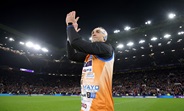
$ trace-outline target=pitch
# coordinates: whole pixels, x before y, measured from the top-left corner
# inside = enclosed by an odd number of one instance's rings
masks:
[[[76,96],[1,96],[0,99],[0,111],[80,111],[80,97]],[[150,99],[142,98],[114,98],[115,111],[184,111],[184,99],[167,99],[149,98]]]

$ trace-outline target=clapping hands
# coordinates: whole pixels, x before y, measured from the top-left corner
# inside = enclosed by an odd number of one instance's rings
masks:
[[[76,17],[76,12],[74,11],[72,11],[68,13],[66,17],[66,25],[69,25],[67,24],[72,23],[74,28],[76,31],[77,32],[81,31],[80,30],[80,28],[78,28],[78,23],[77,23],[79,19],[79,17]]]

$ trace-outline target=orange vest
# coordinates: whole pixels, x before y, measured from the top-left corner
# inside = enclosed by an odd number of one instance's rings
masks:
[[[114,53],[112,57],[108,59],[104,59],[99,57],[95,55],[89,55],[89,53],[86,57],[83,69],[82,68],[81,85],[81,102],[82,106],[81,107],[81,111],[114,111],[114,104],[112,96],[112,81],[113,75],[114,57]]]

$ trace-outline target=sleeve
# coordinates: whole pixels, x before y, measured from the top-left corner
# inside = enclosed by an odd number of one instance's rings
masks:
[[[83,63],[85,59],[85,58],[87,55],[87,54],[80,52],[78,52],[74,49],[72,47],[69,42],[68,40],[66,44],[67,44],[67,55],[68,59],[74,61]]]
[[[69,38],[71,46],[78,51],[88,54],[91,54],[96,55],[103,58],[109,58],[111,57],[113,53],[113,49],[111,45],[104,42],[93,42],[95,43],[88,42],[84,40],[82,40],[82,39],[79,35],[75,30],[73,26],[72,25],[68,25],[67,28],[67,35]]]

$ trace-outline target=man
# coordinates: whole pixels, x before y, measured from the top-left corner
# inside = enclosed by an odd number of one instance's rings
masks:
[[[92,38],[92,42],[88,42],[83,40],[82,39],[78,33],[79,30],[77,22],[79,18],[79,17],[75,18],[77,12],[73,11],[69,13],[68,13],[66,17],[67,33],[67,54],[69,59],[73,61],[81,62],[85,63],[84,64],[82,71],[81,80],[81,111],[114,111],[114,104],[112,96],[112,82],[113,74],[114,58],[114,54],[113,47],[109,44],[106,43],[107,37],[107,33],[105,29],[101,27],[98,27],[93,30],[91,34]]]

